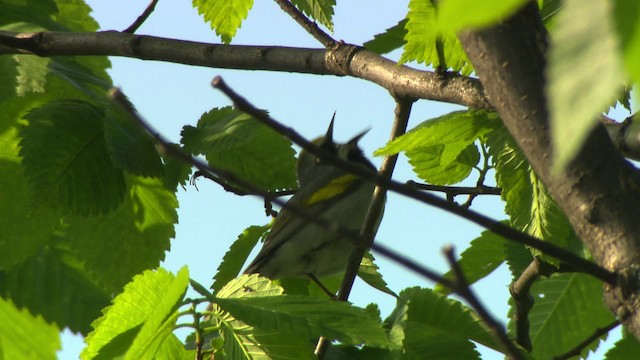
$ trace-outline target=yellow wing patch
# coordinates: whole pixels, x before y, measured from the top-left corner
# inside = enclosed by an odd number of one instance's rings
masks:
[[[305,203],[306,206],[310,206],[323,201],[331,199],[344,193],[354,182],[358,180],[358,176],[351,174],[346,174],[335,179],[330,182],[325,186],[321,188],[312,195]]]

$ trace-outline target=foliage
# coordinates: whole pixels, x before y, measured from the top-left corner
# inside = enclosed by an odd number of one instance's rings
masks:
[[[121,358],[193,358],[197,348],[224,358],[313,358],[312,340],[322,336],[333,342],[328,358],[404,358],[479,359],[476,343],[501,352],[507,351],[473,309],[448,296],[451,291],[440,284],[433,289],[412,287],[397,293],[388,287],[374,258],[369,254],[362,260],[359,276],[370,285],[396,298],[397,306],[382,322],[377,304],[363,309],[345,302],[332,301],[307,279],[270,280],[254,275],[238,276],[253,248],[268,230],[268,226],[249,226],[225,254],[209,290],[189,279],[188,268],[173,274],[159,266],[176,232],[178,185],[184,185],[191,172],[191,165],[158,150],[153,138],[105,95],[112,82],[107,73],[110,63],[106,57],[0,55],[0,174],[0,283],[0,358],[52,359],[60,346],[59,331],[66,328],[87,336],[82,359]],[[547,77],[556,168],[564,166],[581,149],[601,112],[620,99],[620,91],[640,82],[640,4],[630,0],[549,1],[538,1],[552,39]],[[494,174],[511,227],[589,258],[567,219],[492,110],[465,109],[425,120],[375,152],[378,156],[404,153],[418,178],[430,185],[445,186],[477,180],[480,187],[487,173]],[[203,155],[208,163],[232,173],[264,191],[296,190],[295,151],[288,139],[240,111],[227,107],[207,110],[194,126],[184,125],[179,148],[193,156]],[[377,54],[402,49],[401,63],[413,62],[465,76],[474,71],[456,35],[459,30],[491,26],[515,13],[525,0],[484,2],[411,0],[406,18],[364,44]],[[600,283],[584,274],[569,273],[538,280],[531,289],[536,302],[530,313],[533,358],[546,359],[566,352],[597,329],[613,321],[613,316],[602,304]],[[98,27],[83,0],[0,1],[0,31],[96,31]],[[471,285],[506,263],[516,280],[534,257],[554,266],[561,266],[554,258],[486,231],[473,240],[457,262]],[[230,43],[254,5],[252,0],[194,0],[193,5],[225,43]],[[332,31],[336,0],[296,0],[291,2],[303,13]],[[638,341],[629,337],[618,342],[607,354],[608,359],[628,358],[638,350]],[[195,332],[186,345],[173,333],[180,321]],[[598,340],[582,349],[581,357],[598,347]],[[323,283],[335,290],[340,280],[337,276]],[[200,297],[186,299],[189,283]],[[217,178],[227,186],[238,188],[232,180]],[[213,303],[204,313],[199,303]],[[509,334],[515,338],[514,324],[509,325]],[[443,277],[454,280],[453,271]]]

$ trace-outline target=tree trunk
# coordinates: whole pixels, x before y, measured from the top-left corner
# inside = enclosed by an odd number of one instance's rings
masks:
[[[608,308],[640,339],[640,314],[637,310],[637,286],[633,285],[636,271],[628,272],[640,257],[640,181],[636,169],[617,152],[602,126],[598,126],[589,137],[584,147],[573,161],[560,176],[555,177],[551,175],[552,151],[550,139],[549,116],[544,90],[545,84],[545,57],[548,47],[547,33],[539,16],[535,2],[531,2],[507,21],[493,28],[460,34],[460,39],[484,86],[487,94],[510,132],[525,154],[534,170],[568,217],[574,229],[599,264],[612,271],[623,271],[630,276],[623,278],[630,281],[618,281],[617,286],[605,285],[605,297]]]

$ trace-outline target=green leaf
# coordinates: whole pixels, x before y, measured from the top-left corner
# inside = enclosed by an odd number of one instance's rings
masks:
[[[60,57],[44,58],[28,55],[14,55],[9,57],[14,58],[19,64],[19,85],[16,92],[20,96],[30,91],[45,92],[44,86],[53,79],[46,76],[51,74],[67,82],[85,94],[94,97],[103,97],[104,91],[112,84],[106,70],[111,65],[107,57]],[[0,4],[0,24],[8,24],[1,28],[8,31],[27,32],[33,32],[50,30],[59,31],[94,32],[99,28],[97,22],[89,16],[91,8],[81,0],[60,0],[56,3],[44,0],[37,3],[40,7],[30,2],[26,5],[10,5],[5,2]],[[62,92],[53,97],[73,97],[75,94]],[[2,15],[8,15],[6,21]]]
[[[164,171],[165,175],[164,180],[164,187],[171,191],[176,192],[178,185],[182,186],[184,188],[192,172],[192,165],[174,156],[167,155],[163,157],[164,163]],[[180,145],[172,144],[174,146],[180,147]]]
[[[364,43],[364,47],[376,53],[381,54],[388,53],[403,46],[405,43],[405,37],[407,33],[406,27],[407,19],[402,19],[399,23],[388,29],[383,33],[375,35],[373,39]]]
[[[43,58],[31,56],[15,56],[18,73],[16,78],[17,82],[16,93],[18,96],[22,96],[30,92],[39,92],[41,93],[45,91],[46,77],[48,73],[48,66],[51,60],[47,58]]]
[[[223,346],[225,357],[241,359],[249,358],[256,359],[313,359],[313,349],[310,340],[299,334],[292,334],[285,336],[278,332],[266,331],[252,327],[237,319],[217,305],[213,303],[213,325],[221,329],[219,334],[224,341]],[[242,276],[228,283],[216,294],[220,298],[229,298],[234,299],[251,297],[259,298],[265,296],[273,296],[283,294],[283,289],[267,279],[256,274]],[[206,289],[200,289],[199,292],[206,291]]]
[[[54,237],[47,246],[43,246],[33,255],[18,266],[7,272],[0,272],[0,294],[5,298],[10,298],[17,306],[29,308],[31,312],[41,315],[50,323],[54,323],[63,328],[67,327],[75,332],[79,332],[86,335],[90,330],[91,322],[98,317],[102,308],[109,304],[111,297],[109,293],[100,287],[87,273],[83,264],[64,239]]]
[[[374,288],[379,290],[392,296],[397,297],[397,294],[390,289],[379,271],[379,267],[375,264],[375,259],[371,253],[367,252],[364,256],[362,260],[358,271],[358,275],[361,279]]]
[[[125,359],[139,359],[155,357],[155,352],[165,347],[169,347],[171,351],[175,351],[175,345],[172,332],[174,329],[178,316],[177,310],[185,296],[189,280],[188,270],[185,265],[178,273],[173,281],[168,284],[160,284],[163,286],[153,289],[160,292],[161,297],[153,305],[152,311],[148,313],[147,317],[140,331],[128,350]],[[142,292],[149,290],[149,284],[141,284],[141,288],[129,291]],[[162,281],[170,281],[163,278]],[[157,283],[153,285],[161,285]],[[134,294],[133,298],[137,298]]]
[[[475,346],[471,341],[477,342],[497,351],[502,351],[500,345],[474,312],[459,302],[448,298],[429,289],[410,288],[400,293],[400,298],[407,302],[404,336],[404,344],[406,353],[423,358],[436,358],[440,359],[459,358],[478,358],[478,354],[475,350]]]
[[[215,303],[234,317],[265,332],[274,332],[280,334],[294,334],[306,339],[310,339],[320,336],[350,344],[360,344],[365,343],[370,346],[388,347],[390,345],[382,326],[361,309],[352,306],[344,302],[339,302],[328,299],[321,299],[305,296],[290,295],[257,297],[253,296],[239,299],[216,297]],[[242,285],[251,289],[250,285]]]
[[[554,159],[553,171],[557,174],[570,162],[582,147],[588,136],[597,123],[597,116],[616,100],[623,83],[618,46],[614,31],[612,2],[605,0],[567,0],[557,17],[554,35],[549,52],[546,78],[548,79],[546,92],[549,103],[550,118]]]
[[[81,355],[81,359],[109,359],[120,357],[127,359],[153,358],[155,353],[164,347],[169,348],[161,351],[169,351],[176,348],[170,336],[177,316],[177,309],[185,294],[189,280],[186,267],[180,270],[176,276],[161,268],[154,270],[149,270],[135,277],[133,281],[125,287],[124,291],[115,298],[112,305],[106,309],[104,315],[93,323],[94,331],[85,338],[87,345]]]
[[[466,282],[470,285],[490,274],[504,262],[506,258],[505,249],[506,239],[487,230],[482,232],[479,237],[471,241],[470,246],[461,253],[458,263],[464,274]],[[434,290],[445,295],[451,293],[451,289],[446,287],[441,284],[437,284]],[[453,272],[450,270],[442,276],[453,281],[454,277]]]
[[[602,283],[586,274],[572,273],[554,275],[549,278],[537,281],[531,288],[531,293],[535,299],[535,303],[529,314],[530,325],[530,331],[533,348],[532,356],[536,359],[548,359],[563,353],[574,347],[594,332],[598,328],[606,326],[615,319],[603,304],[602,295]],[[585,348],[581,353],[581,357],[585,357],[589,351],[595,350],[600,341],[596,341]]]
[[[638,353],[640,353],[640,343],[635,337],[631,336],[627,336],[616,342],[612,348],[605,354],[605,360],[624,360],[631,359],[637,356]]]
[[[164,174],[164,168],[160,157],[150,137],[144,129],[139,125],[126,113],[119,107],[113,106],[109,106],[106,113],[104,125],[104,134],[107,147],[115,164],[132,174],[147,177],[162,177]]]
[[[196,351],[186,351],[185,346],[180,339],[178,339],[176,335],[172,333],[165,340],[162,345],[155,354],[154,358],[157,359],[187,360],[191,360],[196,358]]]
[[[23,158],[23,163],[33,196],[33,204],[46,204],[55,207],[62,207],[63,211],[83,215],[90,215],[104,214],[114,209],[122,202],[126,189],[123,172],[114,166],[105,143],[103,131],[103,111],[87,102],[76,100],[63,100],[51,102],[31,111],[26,117],[30,124],[20,132],[22,138],[20,154]]]
[[[459,72],[465,75],[469,75],[473,69],[455,33],[451,32],[438,33],[436,15],[432,0],[411,0],[409,4],[409,11],[407,15],[407,22],[406,27],[407,33],[405,37],[406,44],[401,58],[400,63],[415,61],[436,67],[441,66],[439,57],[436,48],[436,41],[439,37],[442,44],[442,51],[447,68],[455,72]]]
[[[0,226],[2,233],[0,240],[0,266],[0,271],[7,271],[37,252],[39,247],[48,241],[52,230],[58,226],[60,213],[48,207],[35,207],[30,206],[33,195],[26,181],[23,169],[20,165],[18,132],[16,126],[8,126],[4,131],[0,131],[0,173],[5,175],[0,177],[0,203]],[[3,118],[4,113],[0,112],[0,127],[4,125],[16,125],[16,121],[11,119]]]
[[[0,26],[13,23],[32,23],[45,28],[42,30],[63,31],[88,32],[93,32],[98,29],[98,25],[96,21],[89,16],[91,9],[83,0],[59,0],[55,1],[47,0],[42,0],[36,2],[26,1],[12,1],[12,5],[6,1],[0,2]]]
[[[77,61],[72,57],[55,57],[48,65],[48,71],[52,74],[67,82],[69,84],[85,95],[96,98],[102,98],[106,92],[112,85],[109,77],[99,71],[93,70]],[[103,67],[105,68],[109,65],[107,64]],[[92,65],[90,63],[86,65]]]
[[[436,118],[430,119],[423,122],[410,131],[400,137],[395,139],[380,149],[376,150],[375,155],[377,156],[397,154],[402,151],[406,151],[416,149],[421,147],[460,142],[464,142],[470,144],[481,136],[488,133],[493,130],[501,127],[501,121],[495,112],[483,110],[466,110],[464,111],[455,111]]]
[[[226,284],[231,280],[237,277],[248,257],[260,238],[265,234],[269,226],[250,226],[239,235],[237,240],[232,244],[230,248],[224,256],[222,261],[218,267],[216,275],[214,277],[214,281],[212,288],[214,294],[218,292]]]
[[[211,26],[221,38],[224,43],[230,43],[237,31],[241,26],[242,22],[247,16],[253,5],[253,0],[193,0],[193,6],[197,9],[199,14],[204,16],[205,21],[210,23]]]
[[[455,143],[441,144],[433,146],[418,147],[414,150],[410,150],[406,152],[409,162],[413,167],[416,174],[422,179],[429,183],[439,185],[446,185],[458,183],[467,178],[470,174],[474,166],[478,163],[480,156],[475,144],[469,144],[465,142],[453,142]]]
[[[522,6],[528,2],[527,0],[496,0],[488,2],[484,2],[463,0],[443,0],[438,3],[438,25],[440,29],[454,33],[466,28],[476,29],[489,26],[495,24],[508,18]]]
[[[56,22],[64,25],[67,31],[82,32],[94,32],[98,30],[99,26],[97,22],[90,15],[92,9],[82,0],[56,0],[56,5],[58,9],[58,14],[54,15],[53,18]]]
[[[476,351],[475,346],[472,342],[462,337],[454,335],[435,329],[431,326],[419,321],[406,320],[406,337],[404,343],[404,348],[407,358],[426,358],[449,359],[480,359],[480,354]]]
[[[27,22],[37,24],[47,27],[47,28],[57,24],[51,20],[51,16],[57,13],[57,8],[54,0],[44,0],[36,2],[14,2],[10,4],[6,1],[0,2],[0,26],[4,26],[13,23],[22,23]]]
[[[457,111],[432,119],[425,121],[404,135],[394,140],[375,152],[377,156],[394,154],[404,151],[418,176],[428,182],[441,185],[457,183],[465,179],[479,160],[479,153],[475,145],[475,141],[494,130],[502,127],[501,122],[496,113],[483,110],[471,110],[467,111]]]
[[[182,142],[187,150],[195,155],[203,154],[212,165],[225,169],[261,188],[269,190],[291,189],[296,187],[295,162],[295,152],[286,138],[249,116],[230,107],[214,109],[203,115],[199,121],[197,127],[185,126],[182,132]]]
[[[334,8],[336,4],[336,0],[292,0],[291,2],[300,10],[313,19],[317,21],[328,28],[333,33],[333,25],[332,18],[334,14]]]
[[[117,292],[135,275],[145,270],[157,267],[170,246],[169,239],[175,235],[174,226],[177,221],[177,204],[175,192],[166,190],[159,179],[129,177],[130,189],[123,203],[114,211],[108,214],[88,218],[70,215],[65,218],[68,237],[78,255],[84,260],[87,270],[104,286],[112,291]]]
[[[26,309],[20,310],[10,301],[0,298],[0,336],[0,358],[7,359],[56,359],[56,352],[60,347],[59,330],[55,325],[45,322],[42,318],[31,315]]]
[[[524,156],[511,137],[507,137],[503,140],[501,151],[495,145],[489,149],[496,159],[496,183],[502,190],[501,196],[505,204],[505,211],[510,217],[511,226],[532,235],[573,251],[577,254],[583,254],[582,243],[575,234],[566,217],[557,204],[550,196],[542,183],[531,169]],[[543,257],[545,261],[555,264],[559,264],[557,259],[547,256],[536,250],[532,250],[533,255]]]
[[[628,73],[632,80],[636,83],[640,83],[640,65],[638,61],[640,57],[640,2],[633,0],[617,0],[613,2],[614,4],[614,25],[616,26],[617,36],[620,41],[622,52],[622,57]]]

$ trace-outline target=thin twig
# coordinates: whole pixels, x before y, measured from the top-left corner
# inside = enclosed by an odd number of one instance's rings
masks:
[[[530,330],[530,323],[528,317],[530,311],[534,304],[534,299],[529,292],[532,285],[541,275],[548,276],[553,272],[553,266],[543,262],[537,258],[535,258],[520,275],[517,280],[510,284],[509,289],[511,295],[515,303],[515,313],[513,319],[516,326],[516,340],[518,344],[528,351],[531,351],[532,347],[529,330]]]
[[[192,312],[194,321],[195,336],[196,356],[196,360],[203,360],[203,355],[202,351],[203,349],[204,337],[203,332],[201,328],[200,322],[200,318],[201,314],[196,311],[196,304],[191,304],[190,311]]]
[[[456,286],[456,292],[465,299],[476,312],[482,320],[489,328],[504,347],[507,356],[511,359],[523,359],[522,355],[512,340],[507,335],[503,326],[495,320],[475,295],[475,294],[469,286],[462,270],[455,257],[453,246],[446,246],[443,251],[453,272]]]
[[[338,168],[361,177],[383,187],[389,191],[392,191],[457,215],[481,226],[507,239],[532,247],[560,260],[573,265],[578,269],[609,284],[616,284],[617,278],[616,274],[606,269],[563,248],[512,228],[481,213],[455,205],[432,194],[420,191],[397,181],[386,179],[369,170],[332,155],[325,150],[313,144],[291,128],[283,125],[276,121],[267,114],[255,107],[229,87],[219,76],[213,79],[212,85],[221,91],[232,100],[236,108],[250,115],[289,139],[321,160]]]
[[[420,183],[415,182],[411,180],[406,182],[407,185],[423,190],[430,191],[442,192],[449,196],[468,195],[472,194],[481,195],[500,195],[502,190],[501,188],[483,185],[479,187],[446,186]]]
[[[290,2],[287,0],[275,0],[276,3],[281,7],[283,11],[289,15],[310,34],[320,42],[326,48],[328,48],[335,44],[336,42],[332,37],[318,27],[317,24],[311,21]]]
[[[222,187],[225,191],[230,192],[236,195],[240,196],[253,195],[258,195],[231,185],[228,182],[214,174],[200,171],[196,171],[192,177],[190,178],[189,183],[197,188],[196,181],[198,177],[204,177],[216,183]],[[278,214],[273,209],[271,202],[265,199],[265,204],[264,206],[266,215],[275,217]],[[297,191],[294,190],[283,190],[279,191],[271,191],[270,193],[275,197],[287,196],[292,195]]]
[[[134,23],[130,25],[127,29],[123,30],[124,33],[128,33],[132,34],[136,32],[138,29],[147,19],[154,10],[158,2],[158,0],[151,0],[151,1],[146,8],[142,14],[136,19]]]
[[[479,176],[476,184],[476,188],[480,188],[484,187],[484,182],[486,178],[487,173],[491,168],[489,162],[489,155],[484,145],[481,146],[483,153],[483,167],[479,171]],[[470,193],[466,201],[461,206],[465,208],[469,208],[472,204],[473,200],[478,196],[478,193]]]
[[[213,174],[200,171],[196,171],[189,180],[190,185],[196,186],[196,181],[199,177],[203,177],[208,179],[214,182],[222,187],[226,191],[232,193],[236,195],[241,196],[252,195],[245,190],[235,187],[227,183],[225,180],[218,177]]]
[[[419,263],[414,261],[390,248],[375,241],[370,247],[373,252],[379,254],[392,261],[435,283],[440,283],[450,289],[454,292],[456,291],[456,286],[454,282],[433,271]]]
[[[609,324],[605,327],[596,329],[592,335],[591,335],[575,347],[565,353],[555,357],[551,360],[564,360],[569,359],[576,356],[579,356],[583,349],[585,348],[593,342],[609,332],[614,329],[621,324],[619,320],[615,320]]]

